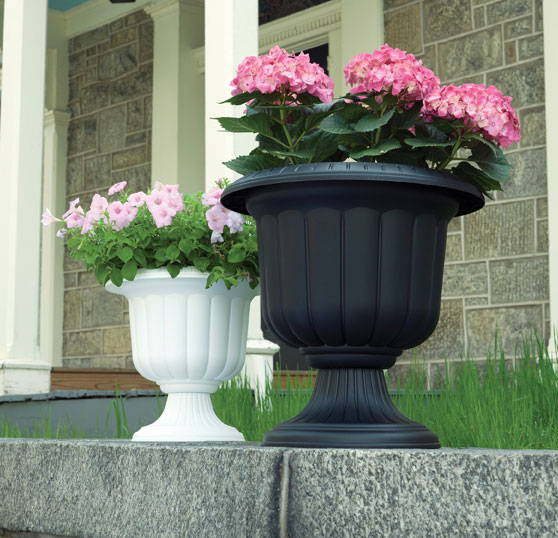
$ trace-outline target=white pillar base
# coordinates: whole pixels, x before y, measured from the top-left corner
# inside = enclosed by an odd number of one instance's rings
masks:
[[[0,362],[0,395],[17,394],[29,394],[46,393],[50,391],[50,374],[51,364],[35,361],[24,362],[17,360],[5,360]]]
[[[147,442],[151,441],[160,442],[191,442],[214,441],[244,441],[243,435],[236,429],[223,423],[215,414],[209,393],[170,393],[168,397],[165,408],[160,418],[150,425],[144,427],[134,434],[133,441]]]

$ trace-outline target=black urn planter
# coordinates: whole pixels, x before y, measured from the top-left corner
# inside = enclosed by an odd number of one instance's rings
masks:
[[[276,340],[300,349],[311,366],[319,369],[315,389],[309,404],[298,416],[277,426],[265,435],[264,446],[387,448],[436,448],[440,446],[436,435],[423,426],[404,417],[394,406],[388,393],[383,370],[391,367],[403,350],[418,346],[431,335],[439,319],[447,225],[451,218],[478,210],[485,204],[481,193],[472,185],[447,174],[401,165],[366,163],[318,163],[265,170],[240,179],[228,187],[222,197],[222,203],[230,209],[254,216],[257,222],[261,279],[262,320]]]

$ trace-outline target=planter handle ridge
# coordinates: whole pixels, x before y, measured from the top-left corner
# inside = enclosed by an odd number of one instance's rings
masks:
[[[299,415],[267,432],[264,445],[275,446],[388,448],[439,448],[438,438],[424,426],[407,419],[394,406],[387,391],[384,370],[393,366],[401,353],[423,343],[434,331],[439,318],[447,226],[451,218],[478,210],[485,204],[482,194],[472,185],[447,174],[401,165],[350,162],[300,165],[265,170],[239,179],[223,192],[222,203],[230,209],[251,214],[257,221],[261,280],[262,320],[276,341],[299,349],[311,365],[319,369],[312,400]]]

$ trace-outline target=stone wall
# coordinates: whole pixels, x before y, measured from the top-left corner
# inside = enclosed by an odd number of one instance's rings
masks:
[[[68,140],[67,194],[68,201],[78,197],[87,205],[95,192],[105,193],[110,185],[126,179],[133,190],[146,188],[150,185],[153,36],[152,20],[141,10],[104,26],[71,39],[69,46],[70,56],[70,103],[71,117]],[[131,367],[131,350],[128,324],[127,303],[122,297],[106,293],[81,264],[66,256],[64,268],[65,278],[63,365],[78,367]]]
[[[386,42],[416,54],[441,77],[443,83],[459,83],[467,82],[492,84],[513,97],[513,104],[519,111],[523,135],[522,141],[506,150],[514,169],[513,178],[482,211],[453,221],[449,227],[441,320],[435,334],[428,342],[415,350],[413,354],[430,362],[430,382],[435,385],[436,372],[441,371],[439,359],[456,358],[465,353],[472,358],[484,357],[493,346],[496,333],[501,340],[508,355],[513,356],[521,336],[534,330],[548,339],[549,326],[548,289],[548,244],[545,149],[542,0],[384,0]],[[403,364],[397,367],[404,373],[408,367]]]

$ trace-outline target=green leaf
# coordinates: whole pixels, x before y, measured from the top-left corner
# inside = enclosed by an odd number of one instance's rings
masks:
[[[471,164],[467,162],[462,162],[450,171],[457,176],[468,181],[478,187],[480,191],[491,199],[490,191],[501,191],[502,189],[500,183],[486,175],[483,171],[475,167]]]
[[[494,155],[498,156],[501,152],[501,149],[497,145],[481,136],[480,135],[468,133],[462,137],[466,140],[470,139],[475,140],[485,145],[490,148]]]
[[[190,238],[184,238],[179,241],[178,247],[187,257],[193,249],[195,247],[194,246]]]
[[[218,104],[229,103],[235,105],[240,105],[245,103],[261,95],[260,92],[246,92],[233,96],[226,100]]]
[[[433,139],[439,142],[446,142],[450,140],[450,137],[442,130],[437,126],[431,123],[421,122],[416,128],[416,132],[419,134],[424,133],[425,136],[422,138],[428,138]]]
[[[401,146],[400,142],[396,140],[386,140],[375,147],[351,153],[350,157],[356,160],[369,156],[376,156],[384,154],[394,149],[400,148]]]
[[[182,267],[178,264],[173,263],[166,265],[167,271],[172,278],[176,278],[180,272],[181,268]]]
[[[156,250],[154,256],[156,260],[161,261],[165,261],[167,258],[166,253],[166,249],[162,247]]]
[[[233,117],[225,117],[215,118],[226,131],[231,132],[249,132],[258,133],[267,136],[272,136],[271,116],[263,113],[257,113],[255,114],[246,115],[239,118]]]
[[[350,126],[346,120],[337,114],[332,114],[324,119],[319,125],[320,129],[329,133],[338,134],[349,134],[354,133],[354,129]]]
[[[138,265],[142,267],[146,267],[147,265],[147,259],[143,250],[135,250],[134,253],[134,258],[138,264]]]
[[[133,260],[129,260],[129,261],[125,263],[121,270],[121,273],[123,277],[127,280],[134,280],[138,270],[138,268],[136,264]]]
[[[242,245],[236,244],[231,249],[227,257],[227,260],[232,263],[238,263],[243,262],[246,258],[246,251]]]
[[[121,248],[117,251],[117,255],[120,260],[125,263],[130,260],[133,256],[133,250],[129,247],[126,246]]]
[[[442,147],[451,146],[455,143],[452,141],[437,141],[436,139],[430,138],[414,137],[416,138],[405,138],[404,141],[406,144],[414,148],[419,147]]]
[[[175,260],[180,255],[180,251],[178,246],[174,243],[169,245],[166,249],[165,253],[167,258],[173,260]]]
[[[364,116],[355,124],[354,129],[359,132],[371,132],[376,130],[384,125],[388,123],[395,113],[395,109],[391,109],[383,115],[379,117],[368,114]]]
[[[105,265],[99,265],[95,270],[95,276],[97,280],[100,284],[104,286],[108,279],[109,275],[111,271],[110,267],[109,267]]]
[[[512,171],[512,168],[502,151],[498,148],[496,153],[486,145],[480,145],[472,149],[471,160],[477,163],[480,168],[491,178],[499,182],[510,179]]]
[[[249,155],[238,157],[232,160],[222,163],[232,170],[242,175],[247,175],[251,173],[269,168],[277,167],[282,165],[283,161],[272,155],[260,153],[253,153]]]
[[[193,258],[192,261],[196,269],[201,272],[205,272],[209,266],[210,264],[210,259],[205,257],[198,256]]]
[[[229,132],[253,132],[249,128],[242,123],[241,118],[231,117],[220,117],[216,118],[212,118],[217,120],[224,129]]]
[[[122,286],[123,278],[121,271],[117,268],[116,267],[111,270],[110,276],[110,280],[118,287]]]
[[[337,135],[327,132],[318,130],[313,132],[302,139],[296,151],[303,153],[307,156],[307,162],[324,162],[337,151],[339,139]]]

